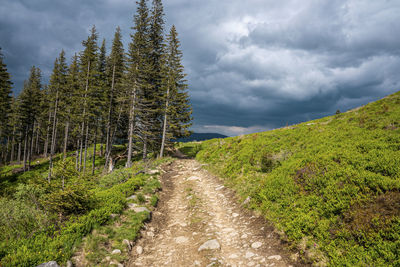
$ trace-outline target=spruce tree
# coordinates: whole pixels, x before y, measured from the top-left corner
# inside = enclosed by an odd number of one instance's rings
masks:
[[[146,153],[147,137],[149,134],[149,120],[151,111],[148,108],[150,102],[149,93],[151,87],[149,83],[149,75],[151,66],[149,57],[150,51],[149,24],[149,11],[147,5],[146,0],[140,0],[138,3],[137,11],[134,17],[134,28],[135,33],[131,36],[132,40],[129,46],[127,58],[128,71],[127,76],[127,87],[129,123],[128,132],[128,153],[126,166],[130,167],[132,163],[132,156],[134,136],[140,138],[143,144],[143,154],[145,158]],[[137,134],[135,136],[135,129]]]
[[[3,56],[1,52],[1,47],[0,49],[0,149],[5,155],[6,146],[8,145],[5,141],[7,135],[9,135],[10,126],[9,123],[12,99],[11,92],[12,94],[12,83],[10,79],[10,74],[8,73],[6,64],[3,61]],[[7,160],[2,160],[5,161]]]
[[[112,48],[110,55],[108,59],[107,70],[107,74],[108,88],[106,97],[108,105],[108,112],[106,122],[106,152],[105,169],[107,169],[109,164],[115,133],[118,127],[119,121],[114,119],[114,112],[116,107],[117,101],[123,98],[122,87],[123,80],[125,67],[124,56],[124,51],[122,41],[121,31],[119,27],[117,27],[114,37],[113,41]],[[119,104],[123,104],[123,100],[122,103]]]
[[[52,130],[51,134],[50,155],[49,167],[48,180],[50,182],[52,172],[53,164],[52,160],[54,154],[56,150],[57,140],[57,125],[60,120],[58,114],[60,107],[65,110],[66,106],[65,100],[65,95],[67,84],[67,78],[68,68],[66,62],[65,56],[65,52],[62,50],[59,56],[55,61],[52,75],[51,76],[49,87],[49,93],[51,101],[50,109],[52,110]]]
[[[64,88],[66,89],[63,95],[64,108],[60,112],[63,117],[65,129],[64,127],[63,155],[64,160],[65,159],[69,142],[69,138],[72,131],[72,136],[75,137],[78,135],[79,129],[77,121],[77,116],[81,115],[76,111],[80,110],[78,105],[79,101],[79,96],[80,84],[79,75],[78,56],[75,54],[72,59],[71,63],[68,70],[67,79],[67,86]]]
[[[40,101],[42,97],[41,84],[41,73],[40,69],[34,66],[31,68],[29,80],[24,82],[24,87],[19,97],[19,103],[18,107],[19,119],[22,126],[24,139],[23,156],[24,154],[24,171],[30,169],[31,154],[31,150],[33,137],[33,133],[34,125],[37,120],[38,115],[40,111]]]
[[[95,107],[95,103],[92,98],[95,94],[96,90],[96,86],[98,57],[98,47],[97,42],[98,34],[94,25],[91,30],[91,35],[86,39],[88,40],[81,42],[85,49],[80,54],[80,67],[81,95],[79,103],[82,108],[80,119],[81,123],[80,140],[79,170],[83,168],[84,172],[86,169],[86,163],[88,144],[89,122],[89,118],[93,117],[93,110]]]
[[[163,157],[165,144],[166,146],[170,140],[182,137],[189,135],[189,131],[187,130],[191,125],[191,108],[187,91],[188,86],[185,77],[184,68],[181,62],[182,60],[182,53],[180,50],[180,44],[175,26],[173,25],[167,38],[167,42],[168,42],[165,55],[165,61],[163,70],[164,76],[163,82],[164,100],[163,124],[162,139],[160,153],[160,157]]]

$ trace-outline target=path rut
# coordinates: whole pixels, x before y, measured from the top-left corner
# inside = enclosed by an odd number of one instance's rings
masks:
[[[201,164],[194,160],[188,159],[179,159],[164,167],[164,173],[161,180],[163,187],[158,208],[154,211],[152,221],[144,227],[142,235],[132,250],[132,254],[128,266],[247,266],[291,266],[287,255],[272,229],[263,218],[255,216],[249,211],[238,205],[233,192],[229,189],[225,188],[217,178],[202,168]],[[207,243],[212,245],[207,247]]]

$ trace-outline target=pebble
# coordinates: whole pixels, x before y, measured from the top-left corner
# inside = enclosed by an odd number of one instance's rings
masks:
[[[247,253],[246,251],[245,258],[248,259],[252,257],[256,255],[255,254],[249,251]]]
[[[253,243],[252,243],[251,247],[255,249],[257,249],[261,247],[262,245],[262,243],[260,242],[255,242]]]
[[[232,217],[236,218],[237,217],[240,215],[236,213],[232,213]]]
[[[279,255],[273,255],[271,256],[270,256],[266,259],[273,260],[280,260],[283,258]]]
[[[247,266],[254,266],[256,263],[252,261],[248,263],[247,262]]]
[[[243,239],[247,238],[249,236],[246,234],[244,234],[240,237]]]
[[[136,249],[137,254],[140,255],[143,253],[143,247],[139,246],[137,246]]]
[[[149,212],[150,214],[150,210],[148,208],[144,207],[133,207],[135,208],[131,208],[137,213],[142,212]]]
[[[176,238],[175,241],[175,242],[179,244],[183,243],[187,243],[188,242],[188,238],[184,236],[180,236]]]
[[[206,250],[210,249],[211,250],[220,249],[220,245],[217,240],[213,239],[207,241],[198,248],[198,251]]]
[[[234,259],[238,258],[238,255],[236,254],[231,254],[229,257],[229,259]]]
[[[112,255],[117,254],[121,254],[121,250],[118,249],[114,249],[111,254],[114,254]]]
[[[154,232],[150,232],[152,231],[148,232],[147,231],[147,236],[152,237],[154,237]]]
[[[126,199],[129,200],[136,200],[137,198],[137,196],[135,195],[131,195],[131,196]]]
[[[201,180],[201,178],[196,176],[192,176],[188,178],[187,177],[187,181],[192,181]]]

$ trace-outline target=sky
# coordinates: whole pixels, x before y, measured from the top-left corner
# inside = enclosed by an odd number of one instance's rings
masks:
[[[344,111],[379,99],[400,89],[400,0],[331,0],[327,1],[313,0],[164,0],[166,33],[174,23],[179,34],[183,52],[183,63],[187,76],[194,119],[192,129],[197,132],[215,132],[232,136],[268,130],[334,114],[337,110]],[[34,65],[42,69],[45,83],[49,77],[56,57],[63,48],[69,58],[83,49],[81,43],[88,36],[91,25],[96,25],[101,39],[105,37],[109,49],[116,26],[121,26],[125,48],[129,42],[136,5],[134,0],[0,0],[0,45],[17,94],[28,77],[30,67]]]

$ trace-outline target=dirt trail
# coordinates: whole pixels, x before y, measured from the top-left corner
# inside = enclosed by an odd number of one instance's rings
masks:
[[[224,187],[218,179],[206,171],[202,169],[200,164],[194,160],[180,159],[163,168],[165,172],[162,176],[163,189],[158,207],[153,214],[153,219],[142,232],[142,237],[133,248],[131,259],[128,266],[290,266],[288,258],[271,229],[264,220],[253,215],[236,204],[232,191]]]

